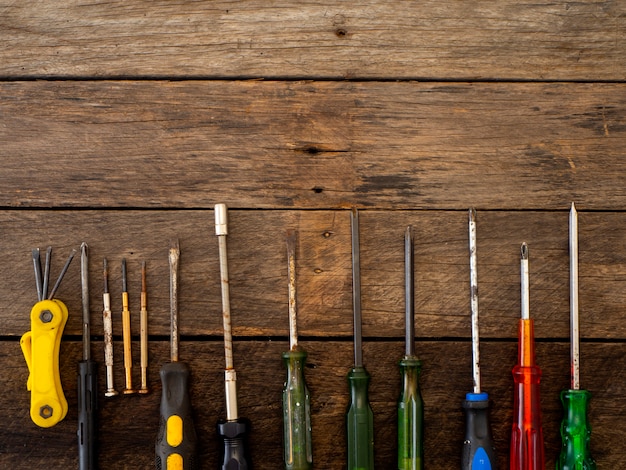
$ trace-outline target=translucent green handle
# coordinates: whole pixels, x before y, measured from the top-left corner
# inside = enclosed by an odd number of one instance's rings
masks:
[[[405,357],[400,362],[400,367],[402,379],[402,390],[398,405],[398,470],[423,470],[423,403],[419,385],[419,378],[421,370],[421,362],[415,357]]]
[[[566,390],[561,393],[561,399],[564,409],[564,416],[561,426],[562,447],[560,455],[556,465],[556,470],[596,470],[596,464],[591,456],[589,446],[591,432],[591,428],[587,420],[587,407],[591,394],[586,390]]]
[[[291,350],[282,354],[287,371],[287,378],[283,391],[283,418],[284,440],[284,454],[285,470],[308,470],[312,468],[311,432],[310,409],[310,397],[304,375],[304,369],[307,353],[302,350]]]
[[[368,400],[368,388],[370,377],[366,370],[362,366],[353,368],[348,374],[348,378],[351,394],[351,403],[347,415],[348,466],[348,470],[374,470],[373,443],[373,413]]]

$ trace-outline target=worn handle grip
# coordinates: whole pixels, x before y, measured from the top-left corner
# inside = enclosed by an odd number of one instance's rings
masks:
[[[164,365],[160,372],[162,384],[162,394],[160,410],[160,424],[156,444],[156,470],[172,470],[176,469],[195,470],[199,468],[197,457],[197,439],[192,416],[188,386],[190,371],[187,365],[181,362],[172,362]]]

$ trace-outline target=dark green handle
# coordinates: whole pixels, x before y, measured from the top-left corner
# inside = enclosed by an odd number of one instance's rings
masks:
[[[302,350],[292,350],[282,354],[287,371],[287,379],[284,385],[283,394],[283,419],[284,441],[284,461],[286,470],[308,470],[312,468],[311,429],[310,412],[310,397],[304,375],[304,366],[306,361],[307,353]]]
[[[164,365],[160,372],[162,387],[162,392],[160,412],[160,424],[156,444],[156,470],[163,470],[177,468],[182,468],[186,470],[195,470],[199,468],[197,457],[197,439],[192,417],[188,385],[190,372],[188,367],[185,363],[177,362],[172,362]]]
[[[95,361],[89,360],[84,360],[78,362],[78,428],[77,432],[79,457],[79,470],[97,470],[97,416],[96,416],[98,405],[97,397],[98,393],[97,380],[97,365]]]
[[[241,418],[234,421],[220,421],[218,424],[218,434],[223,438],[223,456],[221,470],[250,470],[249,460],[246,443],[249,426],[248,420]]]
[[[556,465],[556,470],[596,470],[596,464],[590,453],[589,445],[591,432],[591,428],[587,420],[587,407],[591,394],[586,390],[566,390],[561,392],[561,399],[564,409],[564,416],[561,426],[562,447],[560,455]]]
[[[368,389],[370,377],[364,367],[355,367],[348,373],[348,379],[351,395],[351,403],[347,415],[348,466],[348,470],[374,470],[374,462],[373,449],[374,445],[373,432],[373,413],[368,400]]]
[[[462,470],[495,470],[497,467],[495,452],[488,414],[489,402],[487,393],[468,393],[462,406],[465,410],[466,420],[466,428],[465,437],[462,454]]]
[[[421,368],[421,363],[416,357],[406,357],[400,361],[400,368],[402,379],[402,390],[398,405],[398,470],[423,470],[423,418],[424,408],[419,383],[419,379]]]

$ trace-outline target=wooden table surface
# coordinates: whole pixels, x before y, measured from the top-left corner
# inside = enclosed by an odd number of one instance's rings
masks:
[[[66,419],[50,429],[39,429],[29,418],[28,370],[19,346],[36,298],[31,248],[54,246],[53,278],[71,249],[88,242],[93,352],[100,369],[99,462],[102,469],[152,468],[161,388],[157,371],[169,358],[168,246],[172,237],[181,240],[180,356],[192,366],[192,397],[203,469],[217,468],[220,453],[215,424],[224,415],[222,318],[213,204],[226,203],[230,209],[229,253],[235,366],[238,374],[240,413],[252,420],[251,455],[256,470],[282,468],[281,390],[285,374],[280,354],[288,348],[286,229],[298,229],[297,261],[299,332],[309,354],[307,376],[311,394],[315,469],[346,468],[345,412],[349,401],[346,375],[352,364],[352,312],[349,208],[361,208],[361,241],[364,362],[372,377],[370,397],[375,417],[375,459],[379,469],[395,468],[396,403],[401,385],[397,364],[404,351],[404,230],[409,223],[415,228],[416,350],[423,363],[421,386],[425,404],[425,466],[429,469],[459,469],[464,425],[461,403],[471,384],[467,208],[477,208],[482,378],[492,401],[491,418],[500,469],[507,467],[520,301],[519,248],[524,240],[530,247],[530,308],[536,329],[547,468],[553,468],[560,448],[561,390],[569,387],[569,286],[568,209],[573,200],[579,209],[581,382],[591,393],[592,452],[601,469],[618,469],[626,459],[624,413],[626,353],[626,159],[626,4],[622,2],[355,1],[344,4],[330,1],[84,2],[0,2],[0,265],[4,280],[0,285],[1,467],[65,469],[78,467],[76,365],[82,356],[80,270],[74,261],[58,293],[71,312],[61,344],[60,370],[69,408]],[[106,255],[111,266],[116,386],[123,386],[120,263],[128,259],[135,378],[138,382],[140,263],[147,262],[150,343],[149,396],[104,398],[101,262]]]

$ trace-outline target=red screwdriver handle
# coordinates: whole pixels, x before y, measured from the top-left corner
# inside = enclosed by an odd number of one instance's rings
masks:
[[[521,319],[519,326],[519,338],[518,363],[513,369],[514,387],[514,411],[511,440],[510,455],[510,470],[544,470],[545,465],[543,431],[541,423],[540,400],[539,387],[541,375],[541,369],[535,365],[534,342],[534,327],[533,320],[527,319]]]

